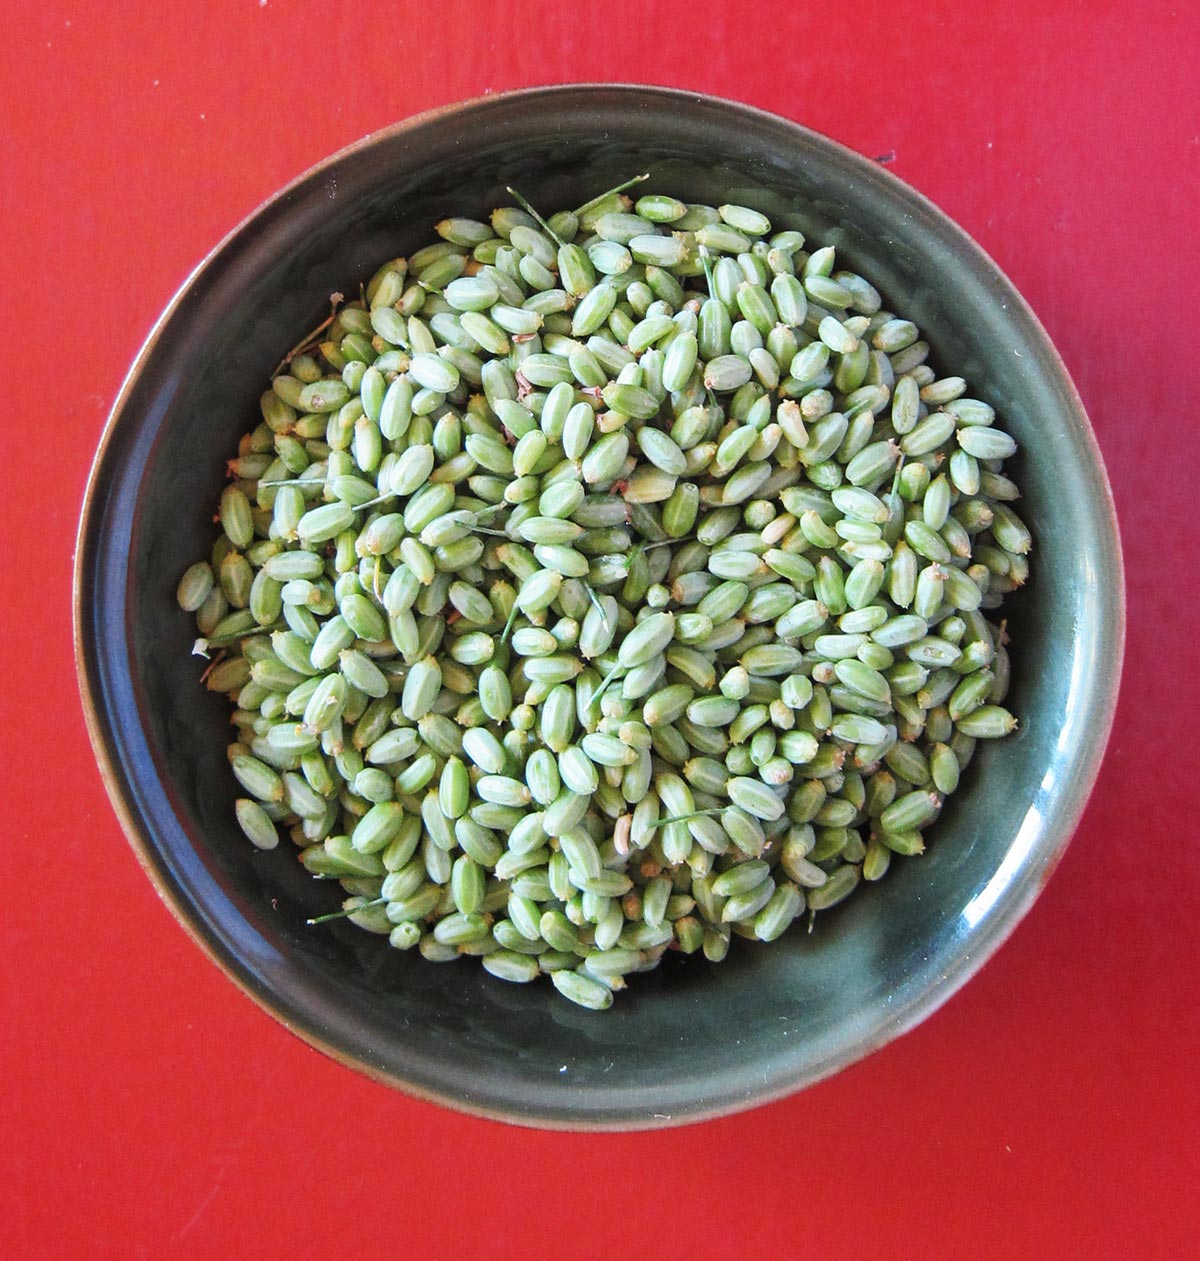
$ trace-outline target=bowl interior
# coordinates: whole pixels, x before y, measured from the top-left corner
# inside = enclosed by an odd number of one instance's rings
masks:
[[[97,709],[92,725],[113,795],[146,864],[195,934],[238,981],[306,1038],[378,1075],[456,1106],[548,1124],[647,1125],[728,1111],[812,1081],[902,1031],[942,1001],[986,957],[1032,900],[1077,819],[1106,737],[1120,654],[1120,566],[1106,485],[1085,419],[1060,363],[1022,302],[976,248],[932,207],[871,164],[782,120],[715,101],[653,90],[567,89],[486,100],[385,133],[312,172],[247,222],[191,280],[132,373],[98,464],[81,539],[78,598],[82,680]],[[721,967],[681,957],[634,981],[608,1014],[592,1015],[562,1001],[544,984],[517,988],[490,978],[473,962],[436,967],[343,924],[307,929],[304,918],[336,906],[335,889],[310,880],[286,843],[270,854],[253,851],[233,822],[226,702],[200,687],[201,659],[189,655],[195,629],[172,599],[179,573],[209,547],[226,458],[257,419],[256,399],[285,350],[327,313],[329,293],[351,293],[384,260],[422,245],[443,215],[486,216],[511,182],[543,209],[571,206],[644,169],[656,188],[691,200],[744,202],[826,244],[876,284],[890,308],[917,321],[932,344],[934,366],[961,373],[997,410],[1024,448],[1013,464],[1036,541],[1032,584],[1006,608],[1013,642],[1015,738],[981,749],[921,859],[895,863],[886,880],[768,948],[737,943]]]

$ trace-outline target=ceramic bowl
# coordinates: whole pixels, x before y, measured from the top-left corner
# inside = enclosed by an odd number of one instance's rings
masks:
[[[79,677],[92,737],[116,811],[145,870],[190,935],[251,998],[315,1047],[393,1087],[466,1111],[526,1124],[568,1128],[644,1128],[712,1117],[783,1096],[823,1078],[913,1027],[980,968],[1030,907],[1069,840],[1096,775],[1114,711],[1123,640],[1122,568],[1114,512],[1099,452],[1077,393],[1038,320],[991,260],[937,208],[875,163],[789,121],[725,100],[655,88],[582,85],[493,96],[426,114],[381,131],[323,162],[257,209],[195,270],[157,323],[126,380],[104,433],[87,493],[77,552],[75,607]],[[271,853],[253,850],[233,821],[226,701],[199,686],[193,622],[174,603],[178,575],[209,547],[226,458],[256,419],[258,394],[285,350],[326,313],[331,292],[350,292],[384,260],[419,246],[445,214],[485,217],[511,183],[544,208],[575,204],[639,171],[686,200],[747,203],[837,249],[925,332],[936,364],[951,365],[993,404],[1022,445],[1013,466],[1035,541],[1032,582],[1006,606],[1015,666],[1009,704],[1022,720],[1016,736],[982,748],[936,826],[924,858],[896,863],[885,881],[768,947],[737,943],[722,965],[677,956],[637,979],[606,1014],[589,1013],[560,999],[548,984],[508,986],[470,962],[438,967],[346,925],[309,929],[305,917],[335,905],[334,890],[309,878],[287,842]]]

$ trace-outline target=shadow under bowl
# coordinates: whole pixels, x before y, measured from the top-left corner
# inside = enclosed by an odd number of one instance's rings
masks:
[[[92,471],[76,553],[76,656],[89,727],[110,795],[142,865],[186,930],[245,992],[312,1045],[385,1083],[454,1108],[525,1124],[584,1129],[655,1127],[725,1114],[799,1090],[884,1044],[936,1009],[983,964],[1030,906],[1068,842],[1095,777],[1113,716],[1123,642],[1123,587],[1116,521],[1099,453],[1077,394],[1038,320],[989,258],[939,210],[875,164],[791,122],[727,101],[664,89],[602,85],[528,90],[427,113],[372,136],[322,163],[257,210],[193,273],[151,333],[116,402]],[[1024,453],[1012,462],[1036,545],[1032,583],[1005,607],[1015,649],[1011,706],[1022,721],[1015,737],[981,748],[920,861],[897,862],[886,880],[768,947],[736,943],[723,965],[681,957],[634,981],[608,1013],[592,1014],[566,1003],[545,983],[518,988],[491,978],[474,962],[437,967],[344,924],[308,929],[305,918],[336,906],[335,890],[311,880],[286,842],[270,853],[250,848],[233,820],[226,700],[201,688],[192,621],[173,602],[178,575],[209,548],[226,459],[257,420],[257,398],[281,354],[327,313],[330,293],[350,293],[385,260],[424,244],[445,215],[485,217],[512,183],[543,208],[573,205],[644,169],[656,188],[693,201],[746,203],[766,211],[776,228],[797,227],[875,283],[889,307],[918,322],[932,346],[932,362],[964,375],[1016,436]]]

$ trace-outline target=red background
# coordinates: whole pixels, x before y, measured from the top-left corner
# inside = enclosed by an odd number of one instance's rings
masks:
[[[1031,2],[749,6],[701,0],[658,14],[650,4],[552,5],[444,0],[435,6],[251,1],[205,6],[45,2],[8,13],[0,159],[4,453],[2,850],[7,878],[0,921],[0,1254],[8,1257],[417,1256],[833,1256],[1183,1256],[1197,1246],[1199,847],[1197,843],[1196,526],[1200,143],[1196,5]],[[113,396],[152,321],[197,260],[264,197],[325,154],[409,113],[487,91],[569,79],[667,83],[735,97],[802,121],[871,156],[895,151],[894,169],[970,230],[1029,298],[1065,357],[1089,409],[1114,484],[1128,559],[1129,643],[1118,721],[1092,805],[1052,884],[1012,940],[964,991],[911,1035],[808,1093],[736,1118],[658,1134],[586,1136],[528,1132],[451,1114],[389,1092],[320,1057],[255,1008],[187,941],[140,871],[109,808],[84,730],[70,657],[70,556],[87,469]]]

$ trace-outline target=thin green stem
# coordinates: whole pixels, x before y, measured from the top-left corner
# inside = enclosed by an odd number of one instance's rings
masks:
[[[318,925],[323,923],[348,917],[369,908],[385,904],[389,899],[381,897],[368,901],[353,907],[343,909],[339,911],[312,918],[306,921],[308,925]]]
[[[396,492],[388,492],[376,497],[358,504],[351,503],[349,506],[356,512],[366,508],[372,507],[385,502],[396,497]]]
[[[608,615],[602,603],[592,587],[588,584],[584,584],[588,596],[590,601],[599,614],[606,629],[608,625]]]
[[[589,704],[589,708],[593,705],[598,702],[619,671],[623,668],[619,660],[602,680],[597,689],[590,699]]]
[[[499,641],[501,645],[505,644],[511,632],[520,609],[514,597],[514,602],[503,629]]]
[[[278,630],[286,629],[286,624],[282,622],[276,622],[268,625],[255,627],[241,632],[224,634],[219,636],[201,637],[194,641],[193,655],[205,656],[209,648],[221,648],[245,639],[273,633]]]
[[[592,208],[610,196],[622,193],[632,187],[649,179],[651,175],[647,172],[622,183],[589,200],[572,212],[576,217],[580,217]]]
[[[511,186],[506,186],[506,191],[513,196],[520,206],[530,214],[538,223],[561,247],[564,243],[561,238],[550,227],[548,223],[524,196]]]
[[[678,815],[661,818],[648,825],[648,831],[672,823],[686,821],[698,817],[705,817],[722,813],[723,807],[712,807]]]

